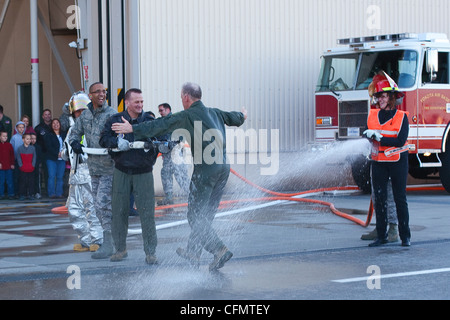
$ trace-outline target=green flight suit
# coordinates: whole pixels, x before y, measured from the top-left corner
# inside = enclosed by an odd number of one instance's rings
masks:
[[[205,107],[200,100],[191,105],[189,109],[163,118],[133,126],[134,135],[137,140],[147,137],[154,137],[173,132],[173,137],[178,139],[180,131],[176,129],[185,129],[185,136],[191,137],[189,143],[191,147],[194,164],[194,169],[191,181],[187,217],[191,228],[191,232],[187,247],[189,254],[200,257],[203,248],[214,255],[224,248],[224,244],[211,226],[219,205],[230,173],[230,167],[226,160],[226,126],[241,126],[245,121],[244,115],[239,112],[227,112],[217,109]]]

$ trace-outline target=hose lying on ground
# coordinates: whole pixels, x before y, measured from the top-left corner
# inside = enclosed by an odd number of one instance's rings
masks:
[[[238,203],[255,202],[286,201],[290,201],[306,203],[312,203],[324,206],[328,206],[333,214],[353,222],[365,228],[369,226],[372,220],[374,211],[373,202],[371,200],[366,221],[361,220],[343,212],[337,210],[334,204],[326,201],[303,198],[299,198],[307,195],[312,196],[325,193],[325,192],[348,191],[356,191],[360,189],[357,187],[346,187],[324,188],[289,194],[276,192],[263,188],[253,183],[236,172],[235,170],[231,169],[231,173],[243,181],[256,189],[273,196],[271,197],[265,197],[249,199],[244,199],[223,201],[219,204],[222,206],[234,204]],[[409,191],[440,191],[445,189],[442,187],[434,186],[411,186],[406,189]],[[185,203],[179,204],[160,206],[155,208],[156,211],[186,207],[189,205]],[[68,214],[68,210],[66,206],[53,209],[51,213],[58,214]]]

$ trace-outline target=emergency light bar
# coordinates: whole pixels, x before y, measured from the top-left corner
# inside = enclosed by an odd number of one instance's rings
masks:
[[[400,34],[393,34],[373,36],[361,37],[341,39],[337,40],[338,45],[360,45],[365,43],[376,42],[386,42],[390,41],[393,42],[397,42],[403,40],[414,40],[432,42],[449,42],[446,34],[436,33],[425,33],[421,34],[409,33],[402,33]]]

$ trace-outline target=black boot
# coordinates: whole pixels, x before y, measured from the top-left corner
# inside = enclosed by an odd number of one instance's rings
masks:
[[[369,244],[369,247],[376,247],[381,246],[388,243],[388,240],[386,239],[379,239],[377,238],[373,243]]]
[[[411,245],[410,238],[405,238],[407,239],[402,240],[402,242],[401,246],[406,247],[412,246]]]

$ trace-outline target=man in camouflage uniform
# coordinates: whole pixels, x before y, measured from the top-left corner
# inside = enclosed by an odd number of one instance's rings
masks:
[[[163,166],[161,170],[161,179],[165,196],[166,196],[164,200],[158,201],[158,205],[173,205],[173,193],[174,177],[180,187],[182,196],[188,193],[190,181],[186,164],[183,162],[178,162],[173,159],[173,155],[181,159],[182,155],[182,149],[177,147],[173,151],[162,155],[163,162]],[[158,106],[158,111],[161,117],[167,117],[172,115],[172,110],[170,104],[164,103]],[[165,141],[170,141],[172,138],[172,133],[169,133],[158,138],[158,140]]]
[[[99,250],[92,255],[92,259],[104,259],[108,258],[114,253],[114,249],[111,231],[112,209],[111,200],[114,163],[109,155],[89,155],[88,164],[91,177],[93,195],[95,208],[97,216],[100,220],[103,228],[103,243]],[[94,83],[89,90],[89,98],[92,100],[88,107],[77,120],[74,127],[69,141],[72,148],[77,154],[83,154],[82,137],[85,136],[85,142],[89,148],[101,148],[99,143],[100,139],[100,134],[106,123],[109,118],[117,112],[107,104],[106,97],[106,89],[102,83]]]

